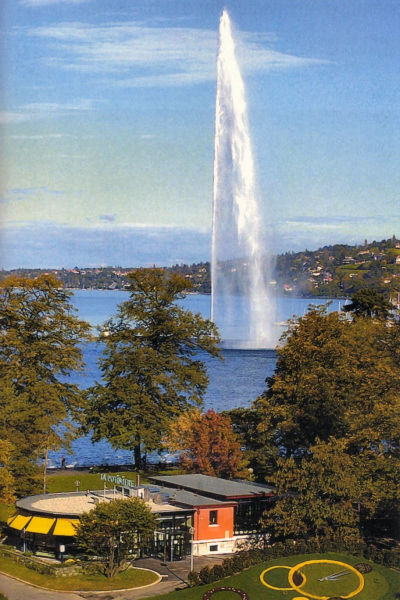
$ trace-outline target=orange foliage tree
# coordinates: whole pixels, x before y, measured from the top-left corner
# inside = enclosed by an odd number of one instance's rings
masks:
[[[194,472],[199,472],[208,475],[226,478],[243,477],[249,476],[249,472],[246,468],[247,462],[244,457],[238,437],[233,430],[230,418],[211,409],[202,414],[197,408],[187,413],[182,415],[172,422],[165,443],[170,450],[180,452],[182,465],[188,470]]]

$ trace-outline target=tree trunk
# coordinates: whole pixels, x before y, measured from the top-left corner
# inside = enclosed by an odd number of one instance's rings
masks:
[[[43,493],[46,494],[47,488],[47,475],[48,455],[48,448],[46,448],[44,453],[43,468]]]
[[[141,470],[141,449],[140,442],[134,446],[134,456],[135,468],[139,470],[140,468]]]

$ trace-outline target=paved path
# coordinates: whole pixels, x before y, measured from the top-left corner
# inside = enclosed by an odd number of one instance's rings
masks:
[[[53,591],[49,591],[33,587],[8,577],[4,575],[0,574],[0,592],[4,594],[9,600],[82,600],[82,597],[73,593],[60,593]]]
[[[189,559],[172,563],[163,563],[156,559],[142,559],[135,563],[138,567],[149,568],[165,576],[161,582],[153,586],[136,590],[104,592],[100,593],[90,592],[61,592],[42,590],[0,574],[0,591],[10,600],[134,600],[156,596],[167,593],[181,587],[184,589],[190,567]],[[222,562],[223,556],[213,557],[196,557],[194,566],[197,571],[204,566]]]

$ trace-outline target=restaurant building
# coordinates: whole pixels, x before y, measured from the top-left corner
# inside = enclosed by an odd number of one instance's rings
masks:
[[[90,511],[100,502],[108,502],[115,498],[128,497],[138,497],[144,500],[152,512],[157,515],[158,525],[151,547],[142,550],[143,554],[157,556],[165,560],[179,560],[191,552],[191,546],[194,555],[232,553],[243,547],[255,536],[264,535],[258,523],[261,515],[267,508],[274,496],[274,488],[245,481],[231,481],[199,474],[189,475],[151,477],[151,485],[140,486],[125,478],[110,474],[102,474],[104,490],[37,495],[24,498],[16,501],[16,512],[8,521],[10,536],[16,538],[21,548],[36,551],[47,549],[59,554],[62,547],[62,552],[72,553],[76,550],[74,540],[75,530],[81,515]],[[111,483],[113,488],[106,487]]]

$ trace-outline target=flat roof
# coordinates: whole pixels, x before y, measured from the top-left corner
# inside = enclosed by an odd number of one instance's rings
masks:
[[[149,478],[156,483],[170,487],[183,489],[189,491],[212,497],[225,498],[223,499],[257,496],[269,496],[274,494],[275,490],[273,487],[244,480],[227,480],[202,474],[186,474],[188,475],[164,476],[153,476]]]
[[[16,501],[16,507],[28,512],[33,513],[61,516],[72,516],[76,517],[88,512],[94,508],[98,503],[115,499],[112,490],[104,495],[103,489],[98,491],[82,492],[74,492],[51,494],[44,494],[26,497]],[[146,503],[153,513],[178,512],[185,510],[180,507],[167,502],[163,503],[156,503],[151,499]],[[120,494],[115,494],[115,498],[127,498]]]
[[[166,486],[158,486],[160,493],[168,495],[168,502],[175,504],[181,504],[192,507],[229,505],[236,504],[235,502],[225,502],[218,499],[207,497],[194,492],[181,489],[165,487]]]

